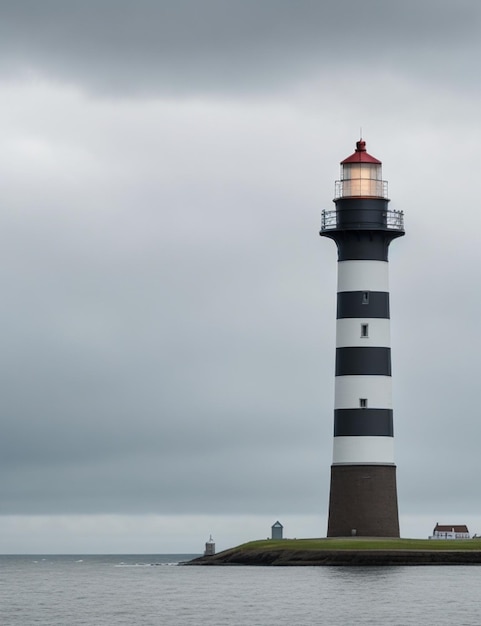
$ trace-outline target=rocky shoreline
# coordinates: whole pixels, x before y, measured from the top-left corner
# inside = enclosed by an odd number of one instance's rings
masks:
[[[431,565],[481,565],[481,551],[475,550],[453,550],[445,551],[437,550],[433,551],[421,550],[302,550],[282,549],[262,550],[248,549],[250,550],[234,549],[211,556],[202,556],[184,564],[187,565],[210,566],[240,566],[244,565],[257,566],[368,566]]]

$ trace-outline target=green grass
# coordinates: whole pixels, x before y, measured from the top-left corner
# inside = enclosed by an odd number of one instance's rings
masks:
[[[481,539],[448,540],[409,539],[387,538],[366,538],[358,537],[356,538],[287,539],[279,540],[262,540],[249,542],[236,547],[234,550],[249,550],[270,551],[279,549],[288,550],[411,550],[434,551],[460,550],[465,551],[481,550]]]

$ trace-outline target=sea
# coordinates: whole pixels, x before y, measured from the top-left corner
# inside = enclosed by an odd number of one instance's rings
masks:
[[[186,566],[180,564],[195,555],[166,555],[124,555],[0,556],[0,622],[2,626],[76,625],[105,626],[127,625],[132,626],[276,626],[280,625],[299,626],[323,625],[336,626],[366,625],[401,626],[416,625],[477,626],[481,625],[481,566],[314,567]]]

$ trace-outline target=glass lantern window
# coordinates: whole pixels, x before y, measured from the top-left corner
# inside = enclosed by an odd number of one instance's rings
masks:
[[[343,166],[341,174],[342,180],[365,179],[374,180],[382,180],[381,165],[366,163],[355,163],[353,164],[347,164]]]
[[[342,188],[342,195],[346,197],[356,197],[361,196],[382,197],[383,193],[382,172],[380,164],[362,163],[350,163],[342,166],[341,176]]]

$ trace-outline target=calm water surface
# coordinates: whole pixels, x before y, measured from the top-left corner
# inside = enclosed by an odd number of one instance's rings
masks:
[[[479,626],[481,622],[481,566],[436,567],[287,567],[185,567],[173,565],[190,555],[117,556],[0,556],[0,622],[1,626],[60,625],[154,625],[263,626],[274,625],[307,626],[323,624],[337,626],[370,624],[407,626],[420,625]]]

